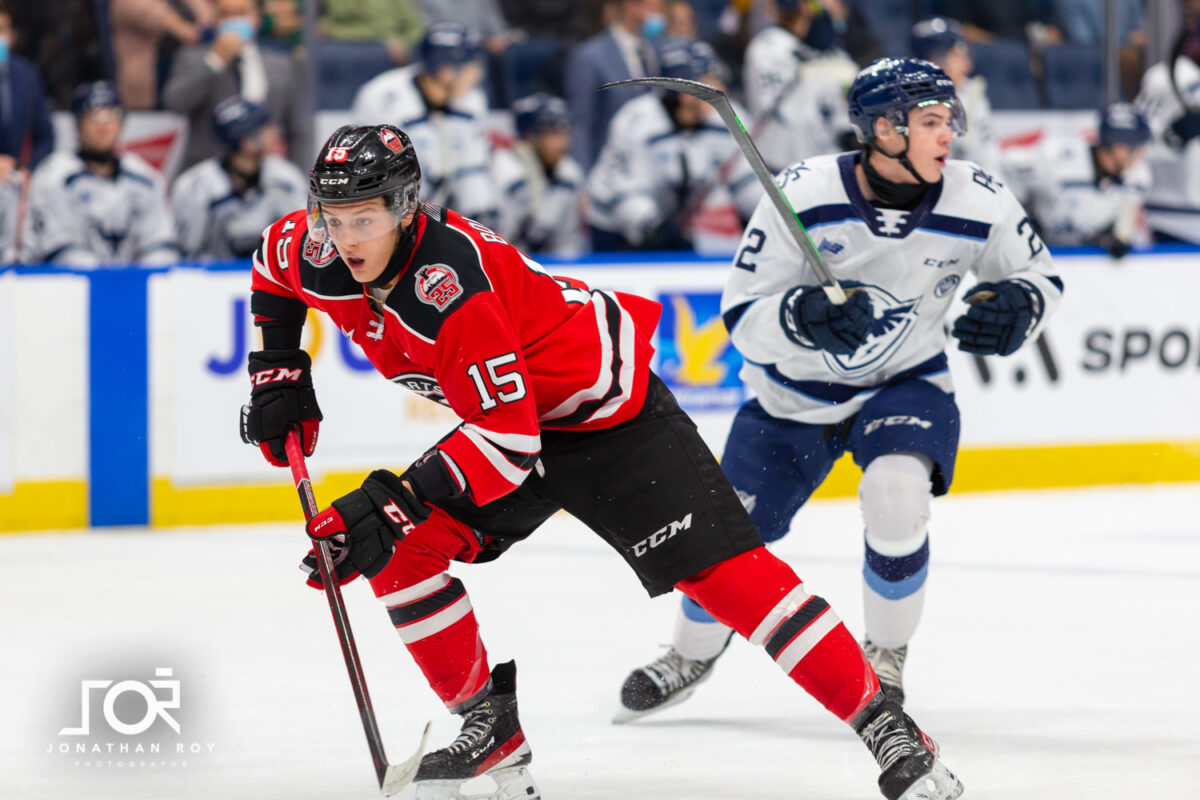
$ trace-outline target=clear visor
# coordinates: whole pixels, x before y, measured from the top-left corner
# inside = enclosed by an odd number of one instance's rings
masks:
[[[948,100],[928,100],[918,104],[915,108],[919,109],[937,105],[941,105],[949,110],[950,114],[949,124],[951,129],[956,136],[961,136],[966,134],[968,130],[968,122],[964,107],[958,97]]]
[[[382,197],[350,203],[340,204],[323,203],[310,196],[308,204],[309,236],[314,245],[329,245],[336,248],[342,258],[356,255],[357,249],[396,230],[401,222],[402,214],[387,209]]]

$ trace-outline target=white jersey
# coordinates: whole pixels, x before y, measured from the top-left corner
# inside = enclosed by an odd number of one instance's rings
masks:
[[[1092,243],[1096,236],[1110,230],[1122,241],[1129,243],[1149,186],[1150,172],[1144,161],[1137,163],[1116,180],[1106,178],[1098,182],[1092,144],[1081,137],[1049,137],[1033,147],[1011,149],[1006,153],[1005,172],[1015,193],[1038,223],[1041,236],[1052,246]]]
[[[364,84],[356,94],[352,109],[353,122],[360,125],[392,124],[401,128],[410,138],[421,165],[422,179],[421,201],[454,209],[463,215],[493,225],[497,208],[497,196],[490,180],[488,167],[491,150],[485,128],[488,111],[486,96],[481,88],[476,87],[453,101],[443,110],[430,109],[416,83],[421,68],[415,64],[385,72]]]
[[[16,260],[17,254],[16,248],[21,189],[20,183],[7,180],[0,180],[0,265],[11,264]]]
[[[1185,111],[1171,84],[1167,64],[1159,63],[1148,69],[1143,77],[1136,105],[1147,118],[1153,136],[1147,147],[1147,160],[1151,173],[1151,187],[1146,200],[1146,222],[1151,229],[1161,231],[1183,241],[1200,243],[1200,137],[1192,139],[1179,151],[1165,142],[1163,134]],[[1200,68],[1188,58],[1179,58],[1175,66],[1175,79],[1190,108],[1200,109]]]
[[[856,76],[859,68],[849,56],[838,50],[816,52],[791,33],[778,26],[770,26],[756,35],[747,48],[744,60],[744,80],[746,99],[751,117],[748,127],[769,168],[775,172],[798,160],[840,150],[842,135],[853,132],[846,106],[846,91]]]
[[[219,159],[211,158],[196,164],[177,178],[172,191],[172,201],[181,253],[188,258],[227,259],[250,257],[260,244],[262,231],[277,219],[307,205],[307,180],[299,168],[280,156],[270,155],[262,160],[258,185],[236,194],[229,175]]]
[[[658,95],[646,94],[628,101],[613,117],[606,142],[588,178],[587,189],[590,200],[588,219],[595,227],[618,234],[635,246],[642,244],[651,232],[670,225],[694,228],[700,219],[726,214],[735,231],[740,230],[740,219],[748,218],[763,190],[719,116],[711,109],[697,128],[679,129]],[[722,250],[727,254],[737,240],[736,231]],[[697,239],[696,250],[706,250]]]
[[[496,150],[492,162],[493,175],[500,199],[496,230],[516,246],[526,251],[562,257],[572,257],[582,254],[586,249],[582,214],[583,170],[570,155],[564,156],[548,173],[536,152],[527,142],[517,140],[511,149]]]
[[[721,309],[733,343],[745,359],[740,377],[754,390],[764,409],[774,416],[812,424],[830,424],[849,418],[884,384],[898,378],[916,376],[952,393],[945,352],[948,338],[944,323],[961,281],[971,272],[981,281],[1022,280],[1042,295],[1044,312],[1031,338],[1036,336],[1059,302],[1062,284],[1054,275],[1049,251],[1039,239],[1019,203],[1007,188],[972,163],[951,160],[944,169],[943,177],[912,212],[874,207],[863,198],[854,171],[858,153],[817,157],[792,166],[780,175],[781,185],[831,272],[840,281],[858,281],[869,291],[876,319],[867,342],[849,357],[797,345],[786,333],[782,306],[798,288],[819,285],[772,203],[764,197],[749,223],[722,298]]]
[[[168,263],[178,258],[174,225],[161,175],[136,154],[126,153],[119,156],[115,174],[107,179],[93,175],[78,154],[60,151],[52,154],[33,173],[21,238],[22,260],[28,263],[51,262],[82,266],[135,263]]]
[[[1003,173],[1000,147],[993,128],[992,108],[987,95],[987,80],[979,75],[967,79],[956,91],[967,119],[967,132],[960,136],[956,136],[950,147],[950,158],[975,162],[991,174],[1002,179],[1010,177]]]

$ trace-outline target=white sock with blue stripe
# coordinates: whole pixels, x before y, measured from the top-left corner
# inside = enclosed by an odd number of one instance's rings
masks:
[[[718,622],[696,602],[684,595],[676,619],[673,641],[674,648],[685,658],[695,660],[705,660],[714,658],[722,652],[730,635],[730,629]]]

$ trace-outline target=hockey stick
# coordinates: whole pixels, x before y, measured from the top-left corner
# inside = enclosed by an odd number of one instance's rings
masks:
[[[601,89],[623,86],[653,86],[688,94],[710,104],[718,113],[738,145],[807,261],[818,277],[819,282],[832,303],[839,305],[846,301],[846,293],[827,268],[789,201],[779,186],[723,91],[702,82],[684,79],[663,77],[647,77],[602,84]]]
[[[401,764],[395,765],[388,763],[339,584],[333,576],[335,571],[328,542],[316,541],[315,548],[318,569],[337,631],[348,673],[368,743],[381,792],[385,796],[396,794],[409,784],[415,775],[429,734],[430,723],[426,724],[419,746],[415,754]],[[289,464],[306,520],[310,520],[319,512],[306,467],[298,431],[294,429],[287,434],[285,446]]]

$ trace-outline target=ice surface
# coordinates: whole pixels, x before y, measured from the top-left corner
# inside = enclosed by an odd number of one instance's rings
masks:
[[[0,798],[328,800],[378,797],[369,757],[324,597],[305,587],[296,565],[308,546],[300,525],[1,536],[0,625]],[[966,782],[968,799],[1200,797],[1200,600],[1200,485],[952,496],[934,502],[932,560],[925,619],[910,648],[906,679],[910,713],[942,744],[944,760]],[[609,724],[627,670],[654,657],[669,637],[675,598],[648,600],[618,557],[574,521],[561,516],[494,564],[456,567],[469,591],[494,662],[516,656],[523,722],[535,752],[533,771],[547,800],[876,798],[874,762],[848,730],[784,677],[763,653],[737,641],[691,701],[626,727]],[[205,751],[164,766],[114,766],[130,756],[47,753],[80,718],[80,679],[144,680],[167,665],[181,681],[180,741]],[[395,762],[408,756],[426,719],[435,720],[431,742],[440,747],[458,728],[428,690],[364,582],[347,587],[346,595],[383,734]],[[776,547],[815,592],[825,596],[856,633],[861,629],[861,524],[855,503],[818,501],[802,511],[791,535]]]

